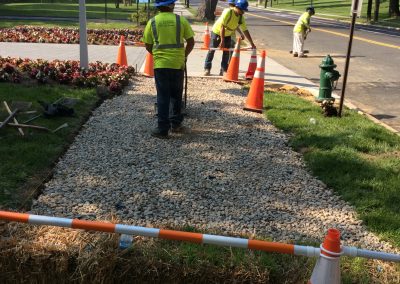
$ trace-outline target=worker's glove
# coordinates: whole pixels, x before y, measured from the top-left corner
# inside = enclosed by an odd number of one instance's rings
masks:
[[[245,40],[245,38],[244,34],[239,35],[241,36],[241,40]]]

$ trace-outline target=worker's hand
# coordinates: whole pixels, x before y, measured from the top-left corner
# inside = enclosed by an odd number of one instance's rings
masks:
[[[251,44],[252,48],[252,49],[256,49],[256,47],[254,43]]]
[[[225,47],[224,42],[222,39],[219,45],[219,48],[222,49]]]
[[[244,34],[240,34],[241,40],[245,40],[245,35]]]
[[[308,28],[307,32],[310,33],[311,32],[311,28]]]

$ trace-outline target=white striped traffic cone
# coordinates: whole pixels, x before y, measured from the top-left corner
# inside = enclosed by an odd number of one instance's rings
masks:
[[[249,64],[248,70],[245,75],[245,78],[248,80],[252,80],[256,69],[257,67],[257,51],[256,49],[252,49],[252,52]]]
[[[208,50],[210,46],[210,41],[211,41],[209,29],[208,22],[206,22],[206,25],[203,37],[203,47],[200,49],[204,49]]]
[[[320,248],[321,248],[320,256],[314,268],[309,284],[340,284],[340,256],[342,252],[340,245],[340,232],[336,229],[329,229],[324,241]]]
[[[228,69],[224,77],[224,81],[233,82],[239,82],[239,77],[238,79],[239,74],[240,54],[240,39],[238,36],[237,41],[234,50],[234,51],[229,64]]]
[[[267,51],[263,50],[257,64],[256,72],[255,72],[247,98],[244,110],[257,112],[262,113],[263,105],[264,83],[264,76],[265,62],[266,52]]]

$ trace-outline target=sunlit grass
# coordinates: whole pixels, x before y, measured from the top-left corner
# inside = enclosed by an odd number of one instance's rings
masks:
[[[291,145],[298,151],[304,153],[304,158],[307,164],[315,175],[342,196],[342,198],[354,205],[360,217],[369,229],[379,234],[383,239],[391,241],[395,246],[400,247],[400,137],[351,110],[345,110],[342,118],[333,117],[329,118],[323,116],[320,107],[294,95],[270,93],[265,93],[266,115],[277,127],[294,134],[290,141]],[[315,119],[316,123],[310,123],[311,118]]]

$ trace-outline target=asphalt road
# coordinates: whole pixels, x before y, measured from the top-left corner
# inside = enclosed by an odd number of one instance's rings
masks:
[[[362,110],[374,116],[395,129],[400,130],[400,31],[357,25],[354,36],[350,66],[345,96]],[[312,32],[308,37],[305,46],[310,51],[309,58],[294,58],[289,52],[292,48],[292,34],[293,26],[298,19],[298,15],[282,12],[276,12],[250,7],[246,15],[246,20],[253,38],[258,48],[266,48],[268,56],[302,76],[318,84],[320,71],[319,65],[324,57],[328,54],[332,56],[339,72],[343,75],[348,43],[348,37],[350,30],[349,25],[332,20],[317,19],[313,17],[311,21]],[[336,92],[340,96],[343,76],[341,77]],[[227,7],[226,3],[221,3],[220,7]],[[191,4],[195,5],[197,1],[193,0]]]
[[[356,104],[359,108],[381,120],[396,129],[400,130],[400,32],[398,31],[358,26],[355,31],[349,73],[346,90],[346,97]],[[319,65],[325,55],[330,54],[338,66],[337,70],[343,75],[348,43],[349,25],[328,20],[312,19],[312,31],[306,42],[306,49],[310,50],[309,57],[304,59],[294,58],[289,52],[292,46],[292,34],[293,24],[297,21],[298,15],[270,12],[253,8],[247,15],[247,21],[258,48],[266,48],[270,57],[299,74],[318,84],[320,71]],[[340,95],[342,86],[342,77],[336,91]]]

